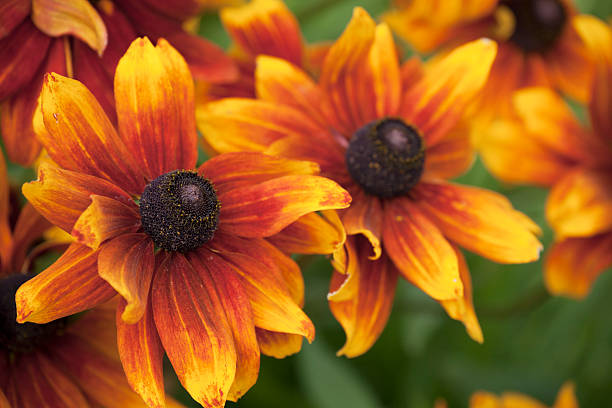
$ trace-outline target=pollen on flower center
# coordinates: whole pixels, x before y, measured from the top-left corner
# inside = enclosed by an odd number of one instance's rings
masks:
[[[188,252],[197,248],[212,238],[217,228],[220,205],[215,190],[210,181],[191,171],[176,170],[161,175],[146,186],[140,200],[140,212],[143,229],[153,240],[158,247],[167,251],[180,252]]]
[[[560,0],[505,0],[500,3],[500,7],[506,7],[510,10],[514,17],[515,23],[513,32],[509,39],[527,53],[531,53],[535,52],[540,53],[544,52],[551,48],[556,42],[564,29],[567,18],[567,11]]]
[[[425,149],[423,140],[417,129],[404,123],[401,119],[391,118],[386,118],[368,123],[355,132],[346,151],[346,164],[350,175],[367,193],[385,198],[395,197],[407,193],[419,180],[422,174],[425,160]]]
[[[16,322],[16,311],[15,294],[18,288],[29,279],[33,277],[33,275],[16,274],[0,279],[0,347],[11,352],[29,352],[44,344],[49,340],[62,332],[66,324],[66,319],[59,319],[49,323],[43,324],[36,324],[27,322],[22,324]]]

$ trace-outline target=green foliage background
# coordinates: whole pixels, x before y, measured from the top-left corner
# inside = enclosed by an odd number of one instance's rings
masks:
[[[588,298],[582,301],[548,297],[542,282],[542,262],[526,265],[498,265],[468,253],[467,257],[474,283],[474,302],[484,331],[485,343],[480,345],[470,340],[461,324],[448,318],[440,306],[402,279],[399,284],[391,318],[379,341],[366,355],[355,359],[337,358],[334,353],[343,345],[344,333],[327,308],[326,295],[331,268],[324,259],[316,259],[303,270],[306,282],[306,310],[318,329],[314,344],[306,344],[298,355],[282,360],[263,357],[259,381],[239,402],[227,406],[313,408],[432,407],[436,398],[444,398],[451,407],[467,407],[470,395],[477,390],[486,390],[498,393],[513,390],[528,394],[549,405],[553,403],[558,390],[565,380],[574,380],[581,407],[610,407],[609,398],[612,391],[612,324],[610,318],[612,307],[612,274],[604,274],[597,282]],[[354,1],[286,0],[298,18],[307,41],[333,40],[340,34],[348,21],[353,7],[360,4],[375,17],[387,8],[389,1],[373,0]],[[516,207],[530,216],[545,230],[542,240],[547,248],[553,236],[545,222],[544,207],[547,191],[538,188],[506,186],[498,182],[487,173],[478,160],[471,171],[459,180],[463,183],[492,189],[507,195]],[[216,15],[203,16],[200,33],[225,47],[230,43]],[[575,0],[581,11],[607,19],[612,15],[612,0]]]

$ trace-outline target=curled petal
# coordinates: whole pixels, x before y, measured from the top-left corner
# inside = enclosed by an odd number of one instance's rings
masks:
[[[301,350],[303,341],[303,337],[298,335],[292,334],[274,332],[263,329],[256,328],[257,339],[262,354],[279,359],[295,354]]]
[[[190,169],[195,167],[197,151],[196,144],[197,137],[195,127],[193,81],[186,63],[181,55],[162,38],[155,48],[146,37],[135,40],[118,63],[114,83],[119,129],[121,137],[149,179],[153,179],[164,173],[177,169]]]
[[[265,237],[275,234],[302,216],[311,212],[330,209],[344,208],[348,206],[351,200],[349,194],[336,183],[323,177],[306,175],[302,176],[285,176],[254,185],[219,194],[219,200],[221,207],[219,229],[245,237]]]
[[[54,37],[58,37],[64,35],[72,35],[80,39],[86,43],[101,56],[107,44],[108,38],[106,28],[100,16],[92,5],[86,0],[32,0],[32,19],[37,28],[49,36]]]
[[[340,212],[340,217],[348,235],[363,234],[369,241],[372,247],[372,254],[369,259],[378,259],[382,252],[381,243],[382,221],[383,215],[381,202],[379,198],[365,194],[361,189],[354,189],[352,205],[347,209]]]
[[[138,233],[134,234],[123,234],[102,246],[98,259],[98,275],[106,281],[126,300],[127,304],[123,311],[122,319],[128,324],[133,324],[139,321],[145,312],[147,306],[149,291],[153,275],[155,264],[154,245],[152,241],[146,234]]]
[[[612,232],[600,235],[584,238],[568,238],[554,244],[547,254],[544,269],[544,276],[546,285],[551,294],[562,295],[577,298],[583,298],[588,294],[592,285],[602,272],[612,265]]]
[[[459,275],[457,255],[449,243],[435,224],[417,205],[407,198],[401,198],[385,202],[383,236],[383,240],[386,252],[404,277],[436,300],[451,300],[463,297],[463,286]]]
[[[483,189],[442,182],[436,183],[423,182],[413,190],[418,205],[449,239],[468,249],[494,261],[502,263],[521,263],[538,260],[542,246],[533,233],[539,233],[539,227],[523,214],[512,208],[510,201],[496,193]]]
[[[22,285],[16,293],[17,321],[21,323],[30,322],[42,324],[89,309],[108,300],[117,293],[97,274],[97,264],[98,252],[80,244],[73,243],[58,260],[42,272]]]
[[[331,254],[338,250],[343,244],[346,238],[345,230],[336,212],[332,210],[322,212],[320,215],[314,213],[308,214],[299,219],[268,239],[272,243],[281,250],[287,253],[312,254]]]

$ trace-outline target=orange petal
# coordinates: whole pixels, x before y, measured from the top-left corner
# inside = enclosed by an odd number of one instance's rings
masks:
[[[139,321],[145,312],[147,306],[149,291],[153,275],[155,264],[154,245],[152,240],[146,234],[140,233],[133,234],[123,234],[102,246],[98,259],[98,275],[106,281],[126,300],[127,304],[123,312],[122,318],[128,324],[133,324]]]
[[[438,228],[420,208],[408,198],[400,198],[385,202],[383,236],[384,248],[395,265],[406,279],[437,300],[447,300],[461,298],[463,294],[463,286],[460,278],[456,253]]]
[[[69,232],[83,211],[87,209],[91,202],[90,196],[94,194],[119,200],[125,204],[133,204],[131,197],[123,190],[110,182],[93,176],[61,169],[48,163],[42,163],[38,171],[38,180],[27,183],[22,186],[22,192],[28,200],[42,215],[54,224]]]
[[[87,245],[93,249],[97,249],[103,242],[111,239],[119,235],[137,231],[140,227],[140,216],[135,205],[127,205],[117,200],[99,195],[90,195],[91,203],[81,214],[74,225],[71,234],[81,243]]]
[[[3,391],[4,390],[0,390],[0,408],[11,408],[11,404],[9,402]]]
[[[578,401],[575,394],[575,385],[571,382],[564,383],[557,396],[555,403],[552,408],[579,408]]]
[[[164,348],[181,383],[195,400],[205,406],[219,408],[224,406],[228,392],[234,380],[237,356],[231,330],[217,293],[203,280],[181,253],[167,257],[156,272],[152,290],[152,301],[155,323]]]
[[[110,180],[132,193],[140,194],[144,186],[144,180],[133,159],[93,95],[78,81],[52,73],[45,76],[40,98],[42,116],[46,132],[39,132],[35,125],[37,135],[53,160],[65,169],[78,171]]]
[[[441,141],[432,147],[428,147],[426,152],[427,158],[425,162],[425,170],[428,177],[435,177],[448,179],[457,177],[464,173],[470,168],[474,161],[475,157],[475,152],[470,139],[468,120],[462,121],[449,132],[445,136]]]
[[[578,169],[568,174],[557,183],[550,192],[546,206],[546,215],[549,222],[559,239],[567,237],[586,237],[612,229],[612,187],[612,176],[603,171],[599,171],[583,169]]]
[[[39,352],[20,356],[18,366],[15,370],[15,377],[19,392],[20,402],[19,407],[28,408],[42,407],[46,406],[50,407],[55,406],[60,407],[73,408],[88,407],[89,405],[85,398],[75,383],[42,353]]]
[[[116,294],[112,287],[99,277],[97,271],[97,264],[98,252],[80,244],[73,243],[59,259],[42,272],[22,285],[16,293],[17,315],[17,321],[21,323],[25,322],[44,323],[86,310],[106,301]]]
[[[346,234],[343,225],[335,211],[325,211],[320,215],[314,213],[308,214],[300,218],[278,233],[268,238],[270,242],[286,253],[312,254],[330,254],[338,250],[343,244],[346,238]]]
[[[391,311],[397,283],[398,272],[386,255],[373,262],[364,256],[360,256],[359,267],[354,270],[357,290],[352,298],[340,302],[329,301],[330,308],[335,317],[341,323],[346,335],[346,343],[336,354],[350,357],[356,357],[368,351],[376,341],[385,327]],[[330,293],[336,291],[346,277],[335,272],[330,285]]]
[[[532,221],[523,214],[513,209],[509,200],[499,194],[483,189],[442,182],[423,182],[413,190],[419,206],[449,239],[468,249],[494,261],[502,263],[523,263],[538,260],[542,246],[533,234],[540,230]]]
[[[259,374],[260,352],[256,337],[252,311],[248,296],[239,279],[231,267],[221,257],[210,251],[203,249],[196,252],[192,252],[188,258],[200,276],[206,286],[210,286],[208,290],[217,292],[233,335],[237,358],[236,363],[236,373],[227,397],[230,400],[235,401],[247,392],[255,383]]]
[[[0,40],[0,61],[4,62],[0,68],[0,100],[4,100],[11,95],[30,82],[44,60],[50,43],[51,39],[40,32],[32,23],[30,19],[25,19],[10,35]]]
[[[10,160],[24,166],[30,166],[34,161],[40,152],[41,146],[35,135],[32,125],[32,121],[38,98],[40,93],[45,72],[56,72],[62,74],[66,73],[65,62],[64,41],[55,39],[51,44],[45,61],[30,83],[10,98],[3,102],[1,107],[2,113],[0,117],[2,137],[7,154]]]
[[[235,98],[228,98],[210,103],[198,108],[197,115],[198,128],[208,144],[216,151],[221,153],[236,151],[264,151],[274,141],[290,135],[310,135],[321,131],[308,116],[294,109],[266,101]]]
[[[377,259],[381,256],[382,250],[381,246],[382,216],[383,216],[381,202],[377,197],[366,194],[360,189],[354,189],[352,205],[347,209],[340,212],[340,217],[348,235],[362,234],[371,242],[373,254],[368,257],[371,259]]]
[[[115,96],[120,134],[129,149],[149,179],[153,179],[164,173],[178,169],[190,169],[195,167],[197,155],[194,109],[193,81],[183,57],[162,38],[155,48],[146,37],[135,40],[118,64],[115,79]]]
[[[239,276],[251,302],[253,313],[253,319],[256,326],[267,330],[286,333],[297,334],[305,337],[311,342],[314,338],[315,330],[310,320],[293,300],[282,275],[275,270],[268,267],[254,258],[241,254],[224,250],[222,243],[218,243],[223,257],[232,267]]]
[[[303,337],[298,335],[274,332],[263,329],[256,328],[257,339],[262,354],[279,359],[295,354],[301,350],[303,341]]]
[[[367,85],[372,87],[373,99],[376,117],[396,116],[399,108],[402,88],[399,61],[393,37],[390,30],[386,24],[379,24],[376,28],[374,41],[370,50],[367,62],[368,73],[371,80],[362,85]]]
[[[501,395],[500,401],[502,407],[510,407],[533,408],[547,408],[545,405],[532,398],[531,397],[514,392],[506,392]]]
[[[583,298],[588,294],[592,285],[602,272],[612,265],[612,234],[608,233],[586,238],[568,238],[553,244],[547,255],[544,270],[545,283],[549,291],[555,295],[562,295],[577,298]]]
[[[359,252],[362,248],[362,243],[365,242],[359,235],[354,236],[348,236],[344,246],[343,251],[337,251],[333,254],[332,265],[334,268],[334,274],[332,277],[332,285],[333,289],[328,292],[327,297],[329,301],[339,302],[352,299],[356,296],[358,289],[359,276],[358,272],[363,254]]]
[[[248,54],[253,57],[262,54],[281,58],[299,66],[302,62],[303,47],[299,24],[296,18],[282,1],[276,0],[255,0],[242,6],[222,9],[220,15],[222,23],[234,41]]]
[[[434,145],[451,129],[456,125],[465,109],[474,99],[478,94],[487,80],[491,66],[496,56],[497,46],[495,42],[487,39],[481,39],[456,48],[447,56],[429,66],[423,78],[419,81],[403,95],[403,105],[399,114],[418,127],[425,137],[428,147]]]
[[[323,177],[305,175],[301,176],[285,176],[254,185],[222,193],[218,196],[221,207],[219,228],[224,231],[247,237],[266,237],[275,234],[302,216],[315,211],[348,207],[350,200],[350,195],[336,183]]]
[[[117,333],[117,346],[120,354],[122,365],[129,383],[133,390],[137,392],[149,407],[165,407],[165,396],[163,380],[163,360],[164,352],[155,326],[151,304],[145,305],[146,313],[136,324],[127,324],[122,317],[125,313],[126,301],[121,299],[117,309],[116,317]]]
[[[3,1],[0,7],[0,39],[5,37],[20,23],[30,14],[31,2],[20,0],[9,0],[7,1]]]
[[[90,310],[82,315],[78,319],[67,326],[66,333],[76,336],[111,359],[119,361],[119,355],[117,347],[116,309],[121,298],[117,295],[110,300]]]
[[[39,29],[48,36],[57,37],[64,35],[72,35],[80,39],[86,43],[100,55],[104,52],[108,39],[106,28],[101,18],[93,6],[86,0],[32,0],[32,20],[37,27]]]
[[[198,173],[202,176],[210,179],[217,191],[225,191],[258,183],[288,175],[315,175],[319,173],[319,167],[315,162],[299,161],[253,152],[239,152],[235,153],[226,153],[212,158],[203,163],[198,169]]]
[[[482,139],[478,145],[479,153],[487,169],[497,177],[505,182],[535,184],[546,186],[552,185],[564,175],[574,163],[566,157],[560,155],[537,140],[538,136],[529,134],[521,123],[508,120],[499,120],[487,126],[484,131]]]
[[[464,288],[463,297],[451,300],[447,300],[439,301],[451,318],[461,321],[464,325],[469,336],[475,341],[482,344],[484,340],[482,330],[475,312],[472,297],[472,285],[470,273],[467,264],[463,255],[458,248],[453,247],[457,256],[460,277]]]

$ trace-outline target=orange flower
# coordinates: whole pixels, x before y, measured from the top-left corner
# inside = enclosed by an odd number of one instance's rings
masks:
[[[582,126],[559,95],[545,88],[532,88],[517,92],[512,99],[517,120],[496,122],[488,131],[481,151],[485,164],[497,177],[509,182],[534,184],[552,187],[546,207],[546,216],[556,235],[556,242],[549,252],[545,266],[545,282],[552,293],[579,298],[585,296],[598,275],[612,264],[612,163],[612,148],[612,31],[603,23],[593,18],[589,23],[579,26],[586,38],[590,38],[590,46],[599,57],[589,108],[591,128]]]
[[[154,4],[162,3],[154,0],[139,1],[103,0],[96,2],[95,8],[88,0],[16,0],[3,4],[0,19],[0,86],[1,133],[10,160],[29,166],[40,153],[40,143],[36,140],[32,127],[32,117],[40,91],[44,73],[54,72],[76,78],[85,84],[95,95],[111,120],[116,122],[112,86],[112,80],[117,62],[132,41],[139,35],[148,35],[155,40],[162,35],[184,53],[195,76],[214,82],[236,79],[237,70],[233,63],[220,48],[201,38],[185,32],[176,16],[164,14],[162,10],[153,9]],[[195,0],[181,2],[196,4]]]
[[[483,86],[495,55],[496,45],[493,41],[479,40],[465,45],[423,71],[419,61],[411,60],[399,66],[391,33],[385,23],[377,26],[363,9],[356,8],[351,21],[340,38],[332,45],[324,62],[319,83],[288,61],[266,56],[259,56],[255,76],[258,99],[227,98],[199,108],[198,125],[207,142],[217,151],[254,150],[319,162],[324,175],[336,180],[352,194],[352,207],[339,213],[348,235],[344,251],[336,252],[329,300],[332,311],[345,329],[348,341],[340,353],[353,357],[368,350],[383,330],[390,312],[398,276],[402,276],[441,303],[452,317],[463,321],[473,339],[482,342],[482,334],[472,306],[469,273],[457,244],[496,261],[508,263],[527,262],[537,259],[541,246],[531,232],[538,228],[500,195],[485,190],[453,184],[443,180],[459,175],[470,166],[473,158],[464,124],[460,122],[464,109]]]
[[[592,62],[583,40],[576,28],[576,21],[580,18],[569,0],[447,0],[443,1],[413,0],[409,2],[397,1],[397,8],[383,17],[397,33],[421,52],[429,52],[439,49],[446,50],[483,36],[493,38],[499,45],[498,53],[491,69],[490,78],[473,110],[485,123],[498,114],[505,115],[511,111],[508,101],[515,90],[529,86],[546,86],[561,90],[583,102],[588,98],[587,91],[592,75]]]
[[[162,38],[156,48],[146,39],[136,39],[118,64],[115,79],[118,133],[92,94],[80,82],[54,74],[46,75],[35,120],[35,131],[57,166],[42,164],[37,181],[23,185],[24,195],[45,217],[77,239],[57,262],[19,288],[16,297],[18,321],[44,323],[93,307],[118,293],[123,297],[117,310],[119,352],[130,384],[150,406],[164,406],[162,358],[165,351],[185,389],[203,406],[222,407],[227,399],[236,400],[254,384],[258,375],[260,351],[279,358],[299,348],[302,336],[312,341],[315,327],[301,309],[302,279],[298,266],[289,257],[263,239],[277,233],[306,213],[349,206],[350,195],[333,181],[317,176],[319,170],[316,164],[266,156],[258,153],[241,153],[218,156],[194,170],[197,153],[192,79],[184,59]]]
[[[499,397],[487,392],[480,391],[473,394],[470,400],[469,408],[546,408],[547,406],[530,397],[514,392],[506,392]],[[578,408],[579,406],[576,398],[573,384],[568,382],[563,385],[552,408]]]

